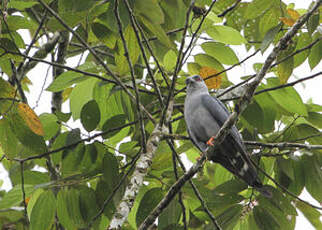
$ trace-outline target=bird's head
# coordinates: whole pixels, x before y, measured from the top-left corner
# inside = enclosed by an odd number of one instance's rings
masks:
[[[208,89],[204,81],[201,76],[197,75],[195,75],[187,78],[185,82],[186,82],[187,88],[187,94],[193,93],[196,92],[207,92],[208,94]]]

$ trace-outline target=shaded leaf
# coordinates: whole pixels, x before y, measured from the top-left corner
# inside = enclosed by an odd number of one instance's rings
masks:
[[[161,189],[159,188],[152,188],[144,194],[143,198],[142,198],[137,211],[136,218],[136,223],[138,227],[161,200],[163,196],[163,193]]]
[[[81,116],[80,114],[81,122],[84,127],[88,132],[92,131],[96,128],[100,121],[100,111],[97,103],[95,100],[91,100],[84,105],[81,111]]]

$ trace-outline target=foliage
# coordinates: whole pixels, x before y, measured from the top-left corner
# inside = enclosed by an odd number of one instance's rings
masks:
[[[198,74],[207,79],[209,89],[224,89],[233,85],[229,78],[241,81],[250,76],[230,76],[226,69],[238,65],[242,58],[235,52],[245,47],[250,53],[258,49],[264,56],[308,9],[296,9],[293,4],[286,5],[283,1],[257,0],[244,2],[229,0],[219,0],[210,8],[211,0],[197,0],[193,8],[188,0],[146,0],[120,1],[118,6],[114,1],[75,0],[43,0],[35,1],[12,0],[1,2],[0,41],[0,151],[1,163],[7,171],[13,188],[9,191],[0,190],[0,229],[35,229],[86,229],[89,225],[93,229],[106,229],[112,219],[128,185],[139,156],[153,150],[145,148],[146,140],[150,139],[156,126],[163,118],[164,109],[160,103],[160,97],[165,103],[170,92],[174,93],[175,107],[170,119],[170,136],[177,138],[172,149],[166,136],[158,143],[151,166],[137,195],[134,199],[133,207],[122,229],[137,229],[162,198],[170,187],[184,171],[172,155],[187,155],[189,160],[194,162],[198,153],[189,140],[182,114],[186,75]],[[279,186],[261,175],[263,182],[270,185],[273,192],[273,199],[267,199],[232,175],[219,165],[207,162],[200,173],[192,179],[209,210],[223,229],[294,229],[299,209],[316,229],[322,228],[321,214],[315,207],[300,201],[283,190],[281,185],[298,197],[306,189],[317,202],[322,203],[322,151],[316,145],[322,144],[322,106],[304,101],[299,93],[290,82],[294,68],[302,66],[307,62],[312,70],[318,66],[322,58],[321,21],[321,8],[310,17],[305,26],[297,32],[290,43],[278,56],[276,62],[257,90],[256,96],[241,116],[237,125],[245,140],[261,143],[289,142],[303,144],[304,148],[270,148],[258,146],[249,149],[258,165],[277,181]],[[211,218],[204,210],[204,205],[198,200],[192,187],[187,183],[158,219],[158,229],[213,229]],[[52,101],[40,101],[52,107],[52,111],[42,111],[37,101],[35,107],[28,105],[30,85],[47,80],[42,72],[41,61],[52,67],[52,79],[45,91],[53,95]],[[183,65],[175,61],[183,57],[179,45],[185,41]],[[251,68],[257,73],[263,63],[257,63]],[[82,61],[76,65],[72,64],[77,57]],[[230,104],[233,109],[234,98],[229,98]],[[114,10],[118,9],[120,24]],[[32,37],[31,43],[27,37],[27,32]],[[206,9],[211,9],[206,17]],[[185,28],[188,34],[183,37]]]

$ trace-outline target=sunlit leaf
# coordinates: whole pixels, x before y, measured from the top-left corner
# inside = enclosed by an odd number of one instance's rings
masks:
[[[231,27],[218,25],[216,26],[212,26],[211,28],[207,29],[207,34],[215,40],[227,44],[235,45],[239,45],[247,42],[247,41],[238,31]]]

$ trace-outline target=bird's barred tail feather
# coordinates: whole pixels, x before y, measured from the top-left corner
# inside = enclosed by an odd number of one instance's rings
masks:
[[[269,198],[273,197],[272,196],[271,192],[269,191],[268,186],[263,186],[263,185],[259,179],[256,171],[255,168],[249,159],[243,159],[246,157],[243,157],[238,151],[232,159],[232,157],[224,156],[220,154],[213,154],[210,160],[219,163],[235,175],[243,180],[248,184],[253,187],[257,190],[263,195]]]

